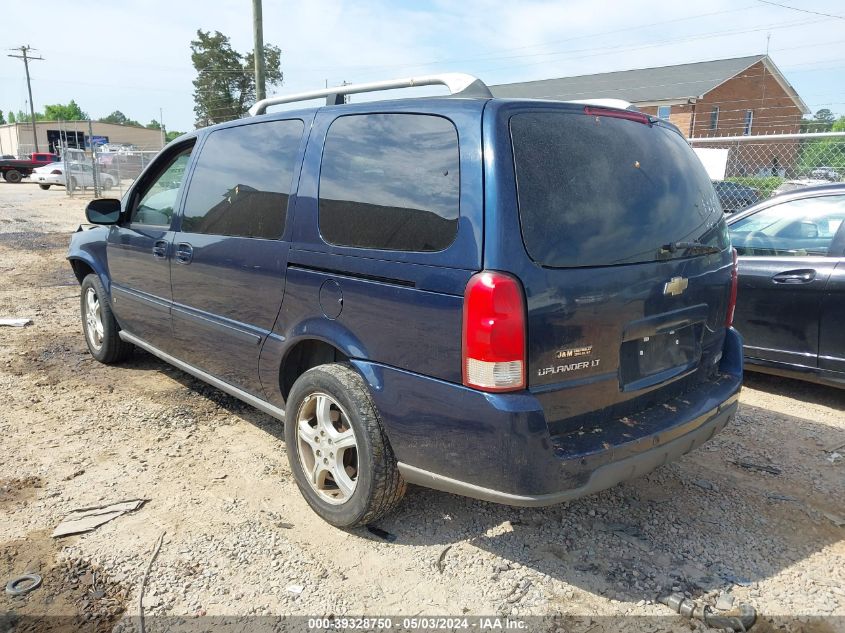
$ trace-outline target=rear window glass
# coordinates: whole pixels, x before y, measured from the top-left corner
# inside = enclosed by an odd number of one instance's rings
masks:
[[[182,226],[183,232],[279,240],[284,232],[288,200],[297,153],[304,127],[301,119],[264,122],[223,129],[212,132],[202,149],[191,180],[183,211]]]
[[[319,187],[319,228],[323,239],[334,245],[402,251],[439,251],[449,246],[456,236],[459,216],[459,156],[457,131],[449,120],[437,116],[408,114],[366,114],[340,117],[332,123],[325,142]]]
[[[683,138],[670,128],[616,118],[564,112],[524,112],[510,117],[510,130],[514,153],[520,219],[524,243],[529,255],[541,265],[553,267],[580,267],[645,262],[682,255],[683,251],[672,253],[660,247],[679,241],[699,241],[725,248],[726,244],[721,208],[711,183],[699,160]]]

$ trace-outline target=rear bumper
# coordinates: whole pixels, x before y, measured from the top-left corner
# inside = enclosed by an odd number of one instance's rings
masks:
[[[561,502],[593,493],[644,474],[696,448],[720,431],[735,415],[742,378],[742,349],[739,335],[731,330],[726,339],[718,378],[676,398],[635,416],[636,420],[609,420],[602,432],[585,440],[551,435],[542,406],[531,393],[489,394],[397,369],[359,361],[353,361],[369,385],[403,475],[407,482],[462,495],[517,506],[542,506]]]
[[[399,462],[399,470],[407,482],[451,493],[507,505],[533,507],[556,504],[592,494],[611,487],[619,483],[642,476],[661,466],[678,458],[704,443],[720,431],[732,420],[738,405],[737,400],[733,398],[690,432],[676,439],[643,452],[617,461],[613,461],[590,472],[587,482],[580,487],[542,494],[516,494],[493,489],[446,477]]]

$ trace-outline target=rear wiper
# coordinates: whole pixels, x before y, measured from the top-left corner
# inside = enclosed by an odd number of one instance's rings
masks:
[[[662,246],[661,250],[673,253],[683,250],[706,254],[711,254],[720,253],[721,249],[719,247],[708,245],[695,241],[677,241]]]

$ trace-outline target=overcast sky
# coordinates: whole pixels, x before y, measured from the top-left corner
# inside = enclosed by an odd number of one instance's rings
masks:
[[[267,92],[296,92],[340,83],[366,81],[442,71],[468,71],[490,84],[675,64],[764,53],[770,33],[769,54],[813,111],[823,107],[845,115],[845,7],[841,0],[776,0],[802,12],[754,0],[713,0],[707,3],[661,3],[636,0],[598,2],[594,0],[509,2],[486,0],[411,2],[328,0],[264,0],[265,41],[281,47],[284,85]],[[189,44],[197,29],[218,30],[230,36],[237,51],[252,49],[251,0],[205,2],[162,0],[97,2],[77,0],[71,3],[28,4],[0,19],[0,45],[5,49],[29,43],[45,60],[31,63],[35,107],[74,100],[95,119],[116,110],[145,123],[158,116],[162,107],[167,128],[182,131],[193,128],[192,68]],[[26,110],[27,93],[22,61],[0,55],[0,110]]]

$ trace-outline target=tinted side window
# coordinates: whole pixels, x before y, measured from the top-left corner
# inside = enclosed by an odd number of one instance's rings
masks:
[[[449,246],[456,236],[459,216],[459,156],[457,131],[451,121],[437,116],[406,114],[370,114],[340,117],[331,124],[325,144],[320,178],[319,201],[319,227],[322,237],[329,243],[345,246],[405,251],[439,251]]]
[[[297,152],[304,127],[302,120],[287,120],[245,125],[212,132],[202,149],[189,186],[182,222],[182,231],[186,232],[269,239],[278,239],[283,235],[288,201]]]
[[[169,226],[174,212],[174,208],[189,160],[192,149],[188,149],[172,157],[159,174],[153,178],[151,183],[139,193],[140,199],[138,203],[132,210],[130,222],[147,225],[164,226]]]

